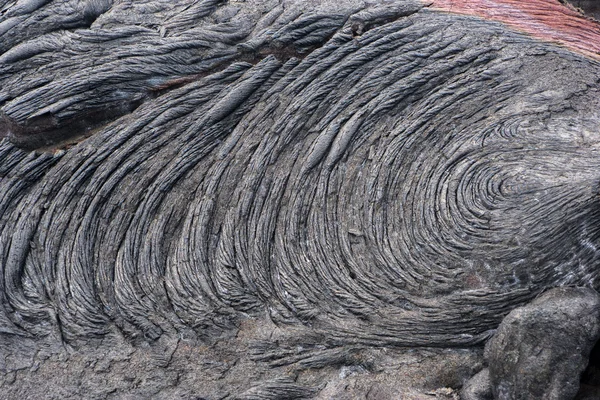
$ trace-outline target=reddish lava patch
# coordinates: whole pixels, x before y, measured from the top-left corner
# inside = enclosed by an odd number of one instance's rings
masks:
[[[600,59],[600,24],[584,16],[572,8],[561,3],[557,0],[432,0],[432,8],[455,13],[472,15],[502,22],[514,28],[540,39],[559,43],[569,48],[583,53],[589,56]]]

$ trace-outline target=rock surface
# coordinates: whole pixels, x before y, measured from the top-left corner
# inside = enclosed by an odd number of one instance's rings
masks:
[[[460,393],[461,400],[493,400],[493,392],[488,368],[484,368],[469,380],[463,387]]]
[[[579,389],[580,377],[587,365],[590,352],[600,336],[600,297],[596,291],[582,288],[560,288],[549,291],[527,305],[513,310],[501,323],[497,332],[486,346],[485,357],[489,367],[489,378],[495,399],[504,400],[567,400],[575,398]]]
[[[420,367],[414,362],[415,395],[450,396],[481,364],[477,351],[506,314],[551,287],[571,284],[600,288],[600,212],[598,190],[600,175],[600,68],[596,25],[555,1],[394,1],[130,0],[0,1],[0,156],[0,392],[19,399],[40,395],[57,398],[164,397],[246,398],[315,397],[352,388],[348,396],[393,392],[399,366],[382,355],[402,347],[440,347],[439,373],[416,379]],[[144,371],[132,374],[128,362]],[[113,349],[107,357],[98,349]]]

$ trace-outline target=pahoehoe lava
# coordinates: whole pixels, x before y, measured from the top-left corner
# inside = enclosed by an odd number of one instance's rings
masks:
[[[149,7],[154,2],[91,2],[81,24],[53,12],[63,2],[29,2],[3,10],[0,19],[0,132],[5,138],[0,144],[0,334],[42,338],[58,333],[62,341],[72,343],[119,333],[151,341],[184,330],[205,336],[228,330],[241,319],[267,314],[279,326],[305,326],[329,338],[329,346],[464,346],[482,343],[508,312],[551,287],[573,284],[599,288],[600,200],[600,64],[592,57],[520,32],[498,22],[435,10],[413,0],[370,5],[364,2],[241,3],[220,1],[174,2],[172,7]],[[52,22],[35,31],[37,14],[52,15]]]

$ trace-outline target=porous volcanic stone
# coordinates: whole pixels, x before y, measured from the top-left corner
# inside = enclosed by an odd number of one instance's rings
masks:
[[[508,400],[526,399],[561,400],[573,399],[578,392],[580,375],[587,365],[590,352],[599,336],[600,297],[596,291],[584,288],[557,288],[547,292],[526,306],[515,309],[503,320],[496,334],[486,345],[485,356],[488,362],[493,394],[495,399]]]

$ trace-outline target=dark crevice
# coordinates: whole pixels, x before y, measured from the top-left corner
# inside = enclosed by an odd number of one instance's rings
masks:
[[[83,12],[83,20],[85,24],[89,27],[94,23],[97,18],[111,9],[112,5],[112,0],[98,0],[94,1],[88,1],[85,6]]]
[[[566,4],[570,4],[576,8],[585,15],[593,18],[600,21],[600,1],[596,0],[560,0],[561,3]]]
[[[600,398],[600,342],[597,342],[590,354],[588,366],[582,374],[580,382],[580,390],[575,400],[580,400],[596,398]]]
[[[276,42],[268,45],[258,50],[247,50],[242,48],[237,57],[222,62],[205,72],[176,78],[163,83],[150,89],[149,94],[151,98],[156,98],[172,90],[177,89],[207,76],[223,71],[235,62],[244,62],[255,65],[270,56],[274,56],[280,63],[285,63],[291,59],[297,59],[302,60],[319,47],[315,46],[299,49],[297,47],[288,45],[286,46]],[[322,42],[327,43],[333,36],[333,33]]]
[[[268,56],[273,56],[283,64],[291,59],[297,59],[302,60],[314,51],[332,39],[338,31],[335,31],[323,38],[320,45],[310,46],[299,48],[293,45],[285,44],[278,42],[272,42],[258,50],[244,48],[242,47],[239,54],[235,58],[225,61],[202,73],[173,79],[150,89],[150,95],[153,99],[171,90],[179,88],[197,80],[215,73],[222,71],[235,62],[245,62],[256,65]],[[409,15],[413,14],[418,10],[414,10],[400,15],[396,15],[367,23],[365,21],[357,20],[353,21],[351,28],[352,33],[354,37],[360,36],[369,30],[398,20]]]
[[[143,103],[142,99],[118,104],[110,108],[100,108],[90,109],[83,113],[78,114],[70,118],[59,121],[53,114],[47,113],[28,120],[24,124],[20,124],[4,114],[0,114],[0,139],[5,137],[16,146],[25,150],[38,150],[49,151],[67,148],[76,143],[90,136],[99,128],[106,125],[124,115],[132,112]]]

